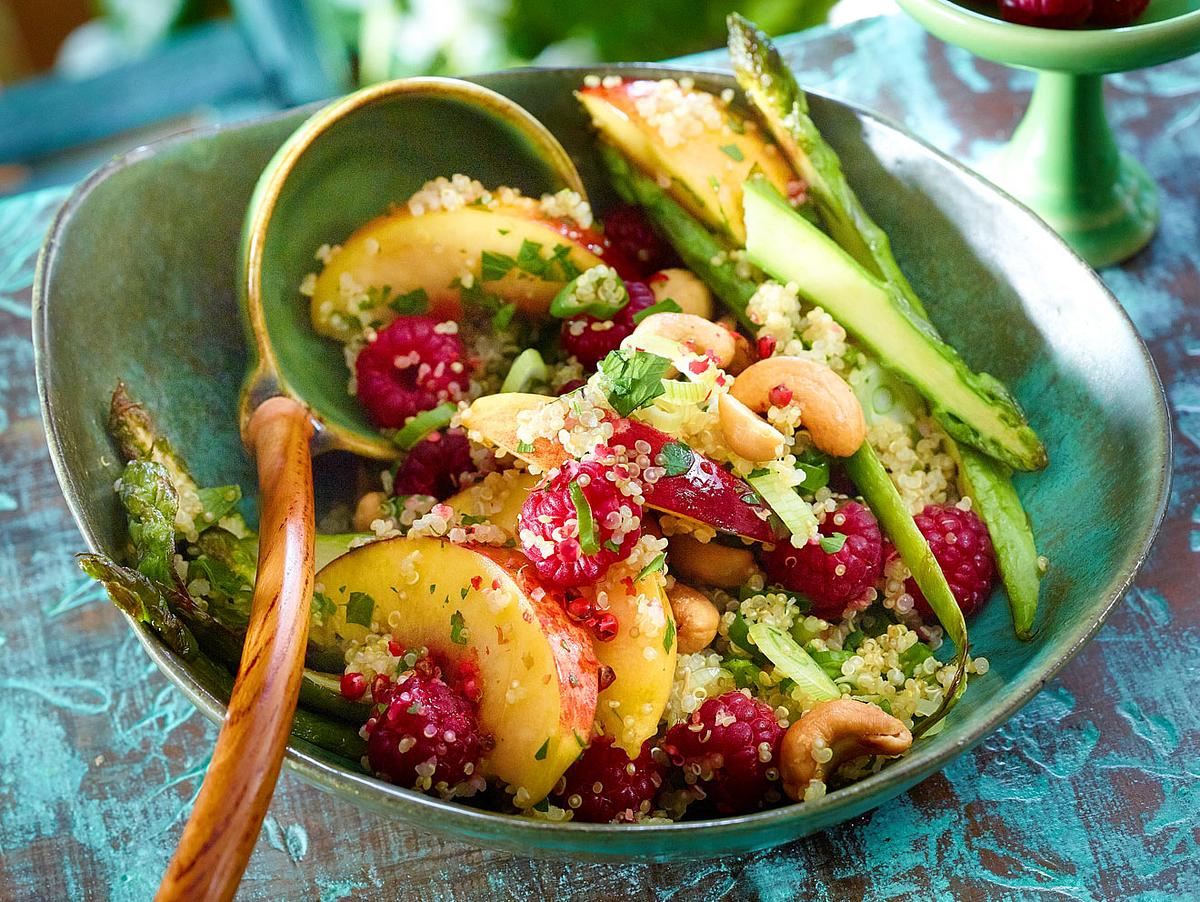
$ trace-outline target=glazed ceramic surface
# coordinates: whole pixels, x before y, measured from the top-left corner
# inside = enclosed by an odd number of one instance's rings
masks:
[[[945,729],[875,776],[814,803],[734,818],[648,827],[541,823],[445,803],[352,772],[321,751],[295,741],[288,761],[304,778],[356,803],[468,841],[531,854],[566,854],[594,858],[674,858],[711,856],[775,844],[832,824],[887,801],[983,738],[1032,696],[1099,627],[1141,564],[1165,507],[1170,457],[1167,417],[1158,376],[1125,314],[1092,271],[1034,216],[964,169],[887,123],[829,99],[813,97],[813,116],[838,152],[866,207],[891,234],[898,257],[940,328],[974,366],[993,372],[1012,387],[1050,450],[1051,468],[1016,481],[1052,566],[1043,588],[1038,638],[1023,645],[1013,638],[1006,602],[997,596],[971,625],[973,645],[992,665],[949,717]],[[43,255],[34,316],[38,369],[51,450],[70,506],[91,547],[118,554],[125,535],[111,487],[120,469],[103,427],[109,392],[120,377],[144,400],[205,484],[254,483],[237,435],[236,398],[247,360],[237,302],[237,248],[244,210],[262,168],[305,115],[300,112],[207,135],[149,147],[109,166],[82,186],[60,213]],[[598,209],[610,202],[583,118],[569,92],[582,81],[582,70],[507,72],[478,80],[516,100],[545,122],[573,155]],[[223,703],[151,635],[140,636],[154,660],[209,717],[220,718]],[[338,499],[344,462],[334,455],[317,463],[318,505]],[[731,81],[697,72],[698,83],[721,89]],[[663,69],[626,68],[624,74],[660,76]],[[379,211],[397,198],[380,197]]]

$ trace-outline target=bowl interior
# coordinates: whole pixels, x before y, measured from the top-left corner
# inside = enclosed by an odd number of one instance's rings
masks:
[[[898,0],[900,6],[934,35],[986,59],[1020,67],[1087,74],[1127,71],[1156,65],[1200,51],[1200,0],[1152,0],[1136,24],[1123,28],[1059,30],[1018,25],[1000,19],[997,3],[984,0]]]
[[[327,442],[377,456],[394,456],[395,449],[368,421],[361,405],[345,391],[346,367],[340,347],[314,333],[307,305],[297,302],[300,280],[320,267],[313,254],[322,245],[332,246],[415,191],[435,175],[469,173],[488,185],[510,185],[534,197],[577,185],[577,174],[551,135],[503,98],[459,80],[426,78],[368,87],[315,113],[275,155],[260,178],[247,219],[242,256],[256,258],[247,286],[252,324],[268,371],[263,389],[273,391],[273,376],[292,394],[314,409],[323,423]]]
[[[888,123],[829,99],[812,97],[813,116],[837,151],[870,213],[890,232],[897,255],[940,328],[974,366],[994,373],[1011,385],[1049,449],[1050,468],[1017,480],[1051,567],[1044,585],[1038,637],[1027,644],[1014,640],[1006,601],[996,596],[970,627],[976,651],[992,662],[938,734],[877,775],[815,803],[725,820],[630,828],[537,822],[446,804],[347,771],[319,750],[293,743],[288,758],[304,777],[361,804],[464,839],[528,853],[660,858],[716,855],[782,842],[872,808],[938,769],[1008,717],[1046,681],[1095,630],[1122,593],[1147,550],[1165,506],[1170,449],[1164,400],[1154,367],[1125,314],[1094,273],[1030,213],[966,170]],[[145,401],[206,484],[255,484],[239,443],[236,416],[239,383],[247,363],[237,301],[237,252],[242,216],[262,167],[304,116],[291,115],[143,149],[93,178],[72,197],[51,232],[35,293],[38,370],[51,449],[69,503],[90,546],[113,554],[122,547],[124,533],[111,488],[119,468],[103,427],[110,391],[120,377]],[[612,198],[599,174],[586,124],[570,94],[586,73],[578,70],[527,70],[484,77],[479,80],[520,102],[551,127],[577,161],[595,204],[601,209]],[[146,632],[141,633],[151,655],[210,717],[221,717],[224,702]],[[319,505],[350,491],[335,455],[317,464]],[[696,72],[698,83],[720,89],[733,83],[722,76]],[[310,353],[335,354],[337,348],[309,338]],[[627,68],[613,71],[659,77],[668,69]],[[300,295],[290,293],[298,322],[308,314]],[[328,219],[316,243],[340,238]],[[297,266],[306,265],[312,242],[295,250]],[[398,195],[361,201],[372,212]],[[337,206],[335,186],[327,185],[324,202]],[[348,214],[342,227],[349,232],[359,221]],[[415,185],[400,181],[390,189],[401,193]]]

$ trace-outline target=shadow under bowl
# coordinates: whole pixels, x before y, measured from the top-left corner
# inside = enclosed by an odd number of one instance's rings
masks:
[[[1171,451],[1166,405],[1154,366],[1124,311],[1096,275],[1035,216],[981,179],[890,123],[837,101],[814,95],[811,114],[840,156],[868,211],[890,232],[898,258],[944,334],[972,365],[1001,377],[1024,403],[1050,454],[1050,468],[1016,480],[1051,568],[1044,582],[1038,636],[1026,644],[1014,639],[1006,601],[999,591],[971,625],[974,648],[992,662],[938,732],[881,772],[815,802],[743,816],[665,825],[627,826],[549,823],[448,803],[374,780],[318,748],[293,738],[286,760],[300,777],[350,802],[464,841],[526,854],[602,859],[673,859],[710,857],[776,845],[837,823],[881,804],[934,773],[1003,724],[1065,664],[1103,623],[1146,556],[1166,507]],[[125,379],[188,458],[201,483],[255,485],[236,428],[238,392],[247,363],[237,292],[239,235],[247,203],[264,167],[308,110],[144,147],[113,162],[80,186],[58,215],[44,249],[33,294],[37,374],[50,450],[66,499],[91,549],[120,555],[127,535],[112,489],[120,468],[104,427],[109,397],[116,380]],[[571,94],[588,71],[514,70],[476,80],[514,99],[549,126],[575,160],[598,210],[611,203],[585,119]],[[130,622],[158,667],[212,720],[223,717],[225,699],[140,625]],[[334,455],[317,463],[318,498],[328,503],[345,492]],[[679,75],[678,69],[631,66],[608,70],[634,78]],[[727,75],[694,71],[698,85],[718,90],[733,86]],[[323,241],[338,242],[346,225],[330,218]]]

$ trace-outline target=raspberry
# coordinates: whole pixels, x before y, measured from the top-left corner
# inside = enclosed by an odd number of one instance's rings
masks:
[[[999,0],[1000,16],[1007,21],[1030,26],[1052,28],[1075,28],[1081,26],[1093,12],[1093,0]]]
[[[663,748],[673,764],[683,768],[685,782],[701,786],[719,814],[738,814],[763,808],[773,780],[777,779],[776,758],[784,729],[780,727],[771,708],[742,691],[732,691],[714,699],[709,699],[686,720],[672,726],[665,736]]]
[[[641,534],[642,507],[624,496],[607,476],[612,469],[595,461],[567,461],[553,477],[532,491],[524,502],[519,519],[519,531],[522,549],[541,577],[561,587],[572,588],[593,583],[614,563],[627,557]],[[576,506],[569,491],[573,483],[579,486],[590,510],[595,541],[599,550],[588,554],[581,547]]]
[[[373,423],[380,428],[400,428],[409,417],[449,400],[458,401],[469,386],[469,373],[464,360],[464,348],[457,335],[436,331],[438,320],[423,316],[399,317],[380,332],[359,353],[355,366],[358,397],[366,408]]]
[[[604,218],[605,235],[614,248],[624,256],[635,263],[644,275],[675,265],[677,261],[674,251],[656,233],[641,207],[628,205],[614,207]]]
[[[463,476],[477,471],[471,455],[470,442],[461,430],[453,429],[442,432],[434,432],[415,446],[398,466],[393,478],[393,495],[400,496],[416,494],[430,495],[442,500],[460,489]]]
[[[928,505],[914,520],[937,560],[964,615],[968,617],[975,613],[991,593],[996,577],[996,567],[991,539],[983,522],[973,511],[961,509],[953,505]],[[911,576],[905,583],[906,591],[913,596],[916,611],[928,620],[935,616],[927,601]]]
[[[655,303],[653,292],[647,284],[640,282],[626,282],[625,286],[629,296],[629,303],[609,321],[586,315],[571,318],[564,321],[561,333],[561,342],[567,353],[573,355],[587,368],[594,368],[609,352],[618,348],[625,337],[632,333],[636,325],[633,320],[635,314]]]
[[[1123,27],[1131,24],[1140,17],[1148,5],[1148,0],[1095,0],[1092,13],[1087,24],[1109,27]]]
[[[425,658],[384,694],[376,714],[366,724],[368,761],[373,772],[381,778],[398,785],[427,791],[432,789],[445,798],[472,795],[484,785],[477,769],[489,742],[480,731],[475,708],[466,696],[444,682],[439,669]]]
[[[637,813],[648,813],[663,781],[663,767],[652,758],[650,740],[644,743],[637,757],[631,760],[625,751],[613,745],[612,737],[602,736],[596,738],[568,770],[553,794],[561,805],[573,811],[575,820],[599,823],[618,821],[630,822]]]
[[[826,518],[819,528],[822,536],[831,537],[839,533],[845,537],[844,545],[834,553],[827,552],[816,538],[799,549],[783,541],[764,556],[765,567],[772,580],[790,590],[802,593],[812,602],[811,614],[826,620],[835,621],[842,619],[849,607],[860,601],[882,576],[882,536],[877,522],[870,510],[858,502],[848,501]]]

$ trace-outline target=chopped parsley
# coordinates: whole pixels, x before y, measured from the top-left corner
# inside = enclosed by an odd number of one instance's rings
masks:
[[[453,644],[460,645],[466,645],[468,641],[467,635],[468,631],[465,624],[463,615],[461,611],[457,610],[451,615],[450,621],[451,629],[450,636],[450,640]]]
[[[491,322],[492,327],[494,332],[501,332],[508,328],[512,321],[516,312],[516,304],[510,303],[499,308],[493,316]]]
[[[665,652],[669,653],[674,643],[676,632],[674,620],[668,619],[666,628],[663,639],[663,647]]]
[[[670,298],[665,299],[641,310],[634,314],[633,319],[634,324],[638,325],[646,318],[651,315],[658,313],[678,313],[682,312],[682,308],[677,302]]]
[[[579,538],[580,547],[583,552],[590,555],[598,553],[600,549],[598,541],[591,507],[581,486],[576,482],[571,482],[569,489],[570,496],[574,506],[578,522]]]
[[[652,574],[663,569],[665,565],[666,556],[665,552],[661,552],[638,573],[637,580],[639,581]]]
[[[394,297],[388,302],[388,306],[397,313],[404,316],[415,315],[421,315],[427,312],[429,308],[429,298],[425,288],[418,288],[405,294]]]
[[[485,282],[496,281],[502,279],[517,266],[517,260],[508,255],[492,251],[483,251],[481,255],[481,280]]]
[[[671,364],[668,359],[643,351],[633,351],[613,350],[600,362],[600,368],[607,381],[607,399],[612,408],[621,416],[625,417],[647,405],[666,391],[661,380]]]
[[[836,532],[828,536],[823,536],[819,539],[819,543],[823,551],[829,554],[834,554],[840,551],[844,547],[847,537],[844,533]]]
[[[658,456],[668,476],[680,476],[687,472],[693,464],[693,453],[689,446],[679,441],[670,441],[663,446]]]
[[[311,612],[312,618],[318,625],[322,625],[327,621],[329,617],[336,614],[337,605],[330,597],[320,592],[315,592],[312,599]]]
[[[743,153],[737,145],[733,144],[720,146],[720,150],[733,160],[736,162],[743,162],[745,158]]]
[[[535,760],[541,761],[546,759],[548,754],[550,740],[548,737],[543,744],[539,748],[535,754]]]
[[[369,594],[362,592],[351,592],[346,605],[346,621],[370,629],[372,623],[375,601]]]

